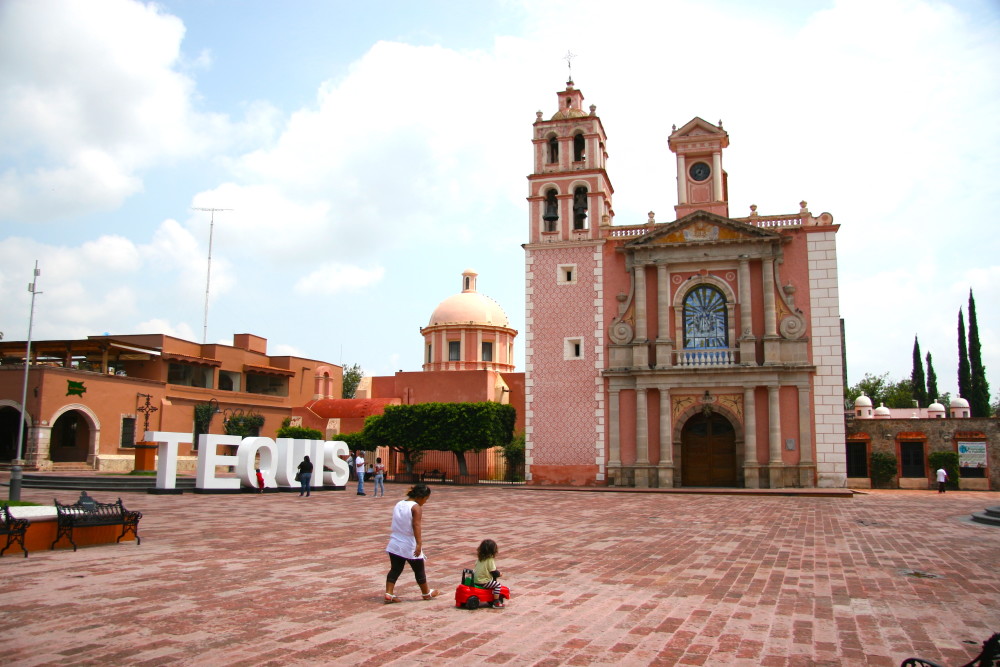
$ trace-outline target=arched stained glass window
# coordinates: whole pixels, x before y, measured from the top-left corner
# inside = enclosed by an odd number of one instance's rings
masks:
[[[683,309],[684,325],[684,349],[709,349],[728,348],[728,314],[725,297],[721,291],[709,285],[701,285],[693,289],[685,296]]]

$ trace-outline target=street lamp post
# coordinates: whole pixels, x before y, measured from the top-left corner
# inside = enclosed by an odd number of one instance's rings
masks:
[[[25,425],[27,392],[31,357],[31,341],[35,300],[35,296],[41,293],[36,290],[36,282],[40,272],[36,259],[32,282],[28,286],[28,291],[32,293],[29,320],[29,325],[26,346],[25,365],[21,404],[21,413],[15,457],[12,462],[9,486],[9,501],[20,501],[20,495],[22,479],[22,472],[25,461],[21,459],[23,451],[23,440]]]

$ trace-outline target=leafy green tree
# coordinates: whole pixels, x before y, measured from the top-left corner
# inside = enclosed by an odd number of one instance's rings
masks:
[[[986,377],[986,372],[982,362],[981,348],[979,337],[975,304],[972,291],[970,288],[968,307],[969,311],[968,352],[970,371],[970,395],[966,397],[970,403],[970,409],[972,417],[988,417],[990,413],[989,386]]]
[[[915,335],[912,357],[911,386],[913,397],[921,408],[928,405],[928,397],[926,391],[926,382],[918,338]]]
[[[964,320],[964,313],[960,307],[958,318],[958,392],[960,397],[968,399],[971,393],[971,374],[968,354],[967,349],[965,325]]]
[[[522,431],[515,434],[509,443],[503,447],[503,454],[506,464],[506,480],[512,482],[519,481],[523,481],[523,466],[525,462],[526,440],[524,431]]]
[[[358,386],[365,375],[359,364],[354,364],[350,366],[344,367],[343,371],[342,392],[342,398],[349,399],[354,398]]]
[[[926,376],[927,380],[927,396],[930,401],[935,401],[941,398],[937,384],[937,380],[932,361],[932,356],[929,350],[926,355],[927,372]]]
[[[884,401],[885,388],[887,384],[888,377],[888,373],[877,376],[870,373],[866,373],[861,381],[848,388],[846,398],[854,401],[863,393],[870,398],[875,406]]]
[[[946,488],[953,489],[958,489],[960,476],[959,459],[958,453],[954,451],[934,451],[929,454],[928,459],[930,467],[933,471],[943,467],[947,473],[948,477],[946,484]]]
[[[890,380],[888,372],[878,376],[866,373],[863,379],[848,389],[846,398],[854,401],[862,392],[870,398],[875,406],[884,405],[891,408],[912,408],[913,396],[911,379],[903,379],[896,381]]]
[[[382,445],[402,455],[406,472],[413,473],[414,467],[420,460],[427,449],[428,440],[424,439],[422,423],[417,419],[411,405],[401,405],[397,406],[386,406],[383,414],[366,418],[364,428],[358,440],[360,448],[370,451]]]
[[[469,475],[465,456],[465,452],[476,452],[495,447],[503,447],[511,442],[517,412],[512,406],[491,402],[479,402],[477,403],[425,404],[440,406],[436,411],[442,415],[441,421],[435,424],[439,443],[434,449],[452,451],[456,457],[460,475]]]
[[[875,487],[885,486],[890,482],[895,475],[897,470],[897,459],[892,453],[881,451],[872,451],[870,458],[870,472],[872,481]]]
[[[913,394],[913,386],[910,379],[906,378],[889,383],[886,387],[884,397],[884,402],[887,408],[913,408],[915,401]]]
[[[456,457],[460,475],[468,475],[468,469],[465,454],[508,444],[512,437],[516,413],[513,407],[491,402],[476,403],[424,403],[409,405],[387,406],[382,416],[366,418],[363,437],[370,449],[383,444],[402,455],[407,472],[412,473],[413,467],[427,450],[452,451]]]

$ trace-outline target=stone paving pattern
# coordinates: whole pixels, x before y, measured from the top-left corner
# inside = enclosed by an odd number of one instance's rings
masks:
[[[381,603],[388,560],[384,552],[392,505],[406,489],[389,484],[386,498],[360,497],[349,491],[316,492],[308,499],[290,493],[168,496],[122,494],[126,507],[142,511],[141,542],[0,558],[0,665],[416,665],[452,662],[521,665],[897,665],[912,654],[957,666],[976,656],[979,644],[1000,627],[1000,529],[964,521],[960,518],[1000,502],[1000,492],[875,491],[849,499],[483,488],[435,486],[425,510],[425,546],[431,585],[443,591],[439,599],[423,602],[407,568],[395,590],[405,601],[391,605]],[[471,567],[479,540],[496,538],[502,550],[497,560],[514,595],[506,609],[455,609],[453,595],[463,567]],[[78,493],[24,488],[23,500],[72,502]]]

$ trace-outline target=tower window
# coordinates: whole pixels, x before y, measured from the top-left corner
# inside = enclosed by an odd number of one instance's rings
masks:
[[[448,341],[449,351],[449,361],[461,361],[461,345],[460,341]]]
[[[709,285],[700,285],[691,290],[684,298],[683,312],[684,328],[684,349],[728,349],[728,311],[725,297],[719,289]]]
[[[426,347],[426,363],[433,363],[433,354],[432,344],[428,344]]]
[[[580,161],[585,160],[586,156],[585,143],[585,139],[582,133],[578,133],[574,135],[574,161]]]
[[[557,136],[553,135],[548,138],[548,163],[557,163],[559,159],[559,148]]]
[[[586,225],[588,206],[588,197],[587,188],[581,186],[574,189],[573,210],[574,215],[573,222],[573,230],[579,230],[586,229]]]
[[[564,360],[583,359],[583,350],[582,346],[583,342],[583,338],[566,338],[564,341]]]
[[[577,266],[573,263],[568,265],[560,265],[557,270],[557,284],[575,284],[577,281],[577,274],[576,270]]]
[[[544,225],[544,231],[549,232],[556,232],[556,223],[558,219],[558,209],[557,194],[555,189],[550,189],[546,192],[545,205],[543,217]]]
[[[493,361],[493,346],[492,342],[482,342],[482,361]]]

